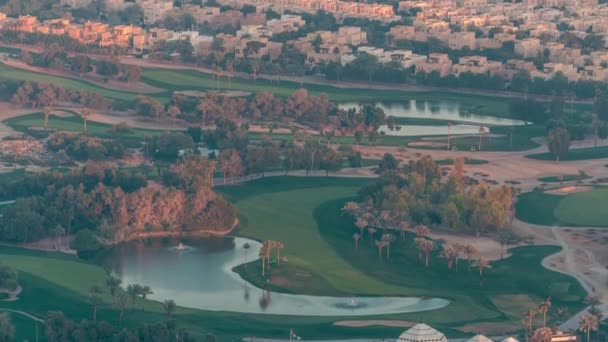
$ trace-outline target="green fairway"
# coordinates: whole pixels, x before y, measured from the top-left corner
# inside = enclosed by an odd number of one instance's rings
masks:
[[[108,89],[83,80],[78,80],[65,77],[54,76],[10,67],[4,64],[0,63],[0,80],[13,80],[39,82],[49,84],[53,84],[61,86],[67,90],[86,90],[91,91],[109,98],[129,101],[134,100],[137,95],[136,93]]]
[[[317,95],[321,93],[326,93],[331,101],[341,102],[350,101],[374,102],[379,101],[405,101],[413,99],[422,100],[444,100],[457,102],[467,107],[473,108],[478,114],[505,117],[509,116],[508,107],[510,100],[498,97],[454,94],[446,91],[426,92],[408,92],[397,90],[354,88],[341,88],[327,85],[309,84],[303,84],[310,94]],[[213,75],[191,70],[176,70],[145,68],[141,80],[150,85],[169,90],[197,90],[201,91],[216,90],[218,84]],[[299,82],[282,81],[278,83],[263,79],[253,80],[236,77],[232,78],[230,89],[226,78],[222,77],[218,88],[223,89],[239,90],[257,93],[262,92],[270,92],[278,96],[289,96],[301,87]]]
[[[608,202],[608,188],[594,188],[590,191],[569,194],[567,195],[553,195],[547,194],[542,191],[534,191],[520,195],[516,204],[516,212],[518,219],[530,223],[544,225],[583,226],[604,227],[608,226],[608,213],[603,208],[604,204]]]
[[[237,206],[240,222],[237,234],[258,239],[276,239],[284,242],[285,248],[282,253],[289,261],[275,270],[288,278],[284,286],[262,283],[263,287],[325,295],[398,295],[449,298],[453,303],[437,311],[372,317],[427,322],[451,336],[464,336],[456,328],[471,323],[488,322],[509,324],[519,329],[519,318],[506,314],[500,302],[512,295],[526,294],[530,300],[511,304],[517,310],[525,310],[531,302],[550,295],[555,305],[568,306],[573,313],[580,308],[583,290],[573,278],[541,268],[540,262],[546,256],[559,251],[558,247],[523,247],[512,250],[513,256],[506,260],[492,263],[492,268],[487,270],[483,288],[476,272],[466,272],[466,261],[461,260],[459,272],[448,272],[446,264],[433,253],[430,270],[426,273],[418,262],[409,235],[406,241],[396,240],[391,249],[391,260],[379,261],[377,249],[369,247],[367,238],[360,242],[359,250],[355,251],[351,235],[355,231],[350,218],[342,214],[340,208],[348,198],[352,198],[361,187],[373,181],[368,179],[346,179],[323,177],[274,177],[260,179],[244,185],[220,188],[222,193]],[[24,291],[17,302],[1,303],[0,307],[22,310],[41,316],[49,310],[63,310],[70,319],[91,318],[92,308],[87,299],[91,285],[102,284],[108,275],[98,266],[79,260],[72,256],[0,246],[0,259],[19,271],[19,279]],[[195,337],[202,338],[209,332],[225,340],[254,336],[281,338],[292,328],[307,339],[360,337],[394,338],[404,329],[381,327],[351,328],[334,326],[332,322],[343,319],[339,317],[300,317],[240,314],[180,308],[176,314],[177,324],[192,331]],[[131,326],[162,321],[165,316],[159,303],[138,299],[135,313],[127,312],[124,325]],[[105,286],[104,303],[97,314],[99,318],[117,324],[118,312],[111,308],[108,292]],[[238,271],[258,284],[259,262],[253,262],[245,272],[240,266]],[[297,277],[299,271],[310,276]]]
[[[239,234],[261,240],[276,239],[284,242],[286,247],[282,254],[289,258],[289,263],[275,270],[281,278],[297,278],[297,274],[310,273],[313,281],[302,279],[282,285],[270,284],[270,288],[292,292],[305,292],[313,294],[346,294],[439,296],[452,299],[453,303],[441,310],[397,316],[407,319],[421,319],[447,329],[469,322],[488,321],[508,322],[503,313],[490,303],[496,296],[524,294],[536,299],[551,296],[554,301],[569,307],[578,308],[584,292],[578,283],[572,278],[546,270],[539,264],[544,257],[558,251],[558,247],[524,247],[513,250],[514,256],[501,262],[495,262],[487,273],[484,288],[480,287],[478,274],[466,272],[466,266],[462,266],[459,272],[448,272],[445,261],[439,258],[438,251],[434,252],[431,271],[425,272],[423,265],[417,262],[417,253],[410,237],[404,242],[397,240],[391,249],[391,260],[379,261],[377,248],[369,246],[367,237],[360,242],[359,251],[355,250],[351,235],[356,231],[350,218],[341,214],[341,208],[348,198],[355,194],[357,187],[341,184],[344,180],[301,178],[281,178],[263,179],[239,187],[223,189],[224,194],[237,205],[241,222]],[[245,272],[241,266],[239,270],[242,275],[263,286],[268,286],[258,273],[261,268],[258,261],[255,268]],[[315,215],[309,215],[311,208]]]
[[[595,159],[608,158],[608,146],[602,146],[600,147],[583,148],[571,149],[565,154],[560,157],[560,161],[577,161],[582,160]],[[544,160],[549,160],[554,161],[555,157],[552,153],[548,152],[543,153],[535,154],[525,156],[533,159]]]
[[[538,178],[538,181],[546,183],[568,182],[575,181],[579,181],[591,178],[591,177],[585,174],[568,174],[570,175],[552,176]]]
[[[128,132],[121,133],[112,131],[112,125],[91,121],[89,120],[87,126],[89,135],[102,138],[118,138],[137,145],[143,140],[144,136],[152,136],[162,133],[161,130],[134,128],[130,128]],[[31,128],[42,128],[44,123],[43,116],[40,112],[7,119],[3,122],[17,131],[24,132]],[[51,115],[49,118],[48,127],[52,130],[59,130],[79,132],[84,132],[83,127],[83,121],[80,116],[74,115],[68,117]]]

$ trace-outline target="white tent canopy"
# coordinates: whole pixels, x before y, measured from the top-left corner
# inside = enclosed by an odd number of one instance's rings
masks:
[[[504,339],[500,342],[518,342],[520,341],[512,337],[508,337]]]
[[[483,335],[477,335],[466,341],[469,342],[494,342],[491,339]]]
[[[423,323],[419,323],[414,326],[401,334],[397,340],[397,342],[447,342],[445,335],[438,331]]]

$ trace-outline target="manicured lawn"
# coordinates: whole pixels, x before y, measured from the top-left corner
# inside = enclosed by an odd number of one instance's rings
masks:
[[[309,293],[332,295],[399,295],[449,298],[453,302],[444,309],[421,313],[380,316],[385,318],[427,322],[451,336],[463,336],[454,328],[479,321],[509,323],[520,318],[505,315],[494,303],[508,295],[527,294],[533,301],[551,295],[554,305],[567,306],[574,312],[579,308],[582,290],[575,280],[564,275],[546,270],[539,265],[542,258],[557,251],[557,247],[526,247],[513,249],[513,257],[493,264],[487,271],[484,286],[480,287],[477,272],[467,273],[465,261],[461,261],[459,272],[448,272],[444,260],[438,259],[435,251],[428,273],[419,263],[409,235],[405,242],[395,241],[391,249],[391,260],[379,261],[376,249],[369,246],[367,238],[361,241],[359,250],[355,251],[351,236],[355,230],[351,220],[339,211],[346,200],[353,197],[362,186],[371,183],[370,179],[344,179],[324,177],[272,177],[237,186],[221,188],[221,192],[237,206],[241,225],[236,234],[257,239],[275,239],[283,241],[285,245],[282,255],[288,258],[288,263],[272,269],[285,273],[287,281],[285,287],[273,286],[284,290],[295,289]],[[0,260],[19,270],[19,278],[24,291],[19,302],[2,303],[2,307],[22,310],[42,316],[49,310],[62,310],[72,319],[90,318],[93,312],[86,296],[91,285],[103,283],[108,274],[100,267],[69,256],[0,246]],[[178,325],[190,329],[198,339],[211,332],[223,340],[239,339],[246,336],[283,337],[291,328],[307,339],[356,337],[395,338],[403,328],[349,328],[333,326],[332,322],[343,319],[338,317],[285,317],[214,312],[180,308],[175,315]],[[158,302],[138,300],[135,313],[127,312],[124,325],[131,326],[161,321],[165,317]],[[109,296],[105,288],[104,302],[97,315],[117,325],[118,313],[111,308]],[[259,270],[259,262],[250,264],[245,276],[255,281]],[[534,303],[525,301],[514,309],[523,310]],[[309,273],[310,277],[296,277],[295,272]]]
[[[541,191],[534,191],[520,195],[516,204],[516,213],[518,218],[523,221],[535,224],[546,225],[581,226],[587,226],[604,227],[608,226],[608,213],[603,209],[608,200],[608,188],[597,188],[590,191],[570,194],[564,196],[547,194]]]
[[[490,133],[500,135],[495,137],[482,136],[481,151],[519,151],[531,149],[540,146],[530,139],[541,136],[546,135],[546,130],[543,126],[537,125],[528,125],[529,126],[497,127],[490,127]],[[472,148],[477,150],[479,146],[479,136],[472,135],[463,137],[453,136],[450,142],[452,146],[461,151],[468,151]],[[447,144],[447,137],[435,141]],[[512,140],[508,135],[513,134]],[[437,149],[434,147],[427,147],[430,149]]]
[[[321,93],[326,93],[331,101],[341,102],[348,101],[374,102],[379,101],[403,101],[412,99],[425,100],[443,100],[459,102],[467,107],[475,108],[475,113],[498,116],[508,116],[508,105],[510,100],[489,96],[463,95],[446,92],[408,92],[396,90],[380,90],[361,88],[340,88],[326,85],[304,84],[309,93],[317,95]],[[145,68],[142,77],[142,81],[154,86],[170,90],[197,90],[204,91],[217,89],[217,82],[212,75],[190,70],[174,70]],[[282,81],[278,83],[262,79],[255,81],[236,77],[231,80],[231,89],[257,93],[262,92],[270,92],[278,96],[289,96],[301,87],[299,82]],[[220,89],[228,89],[228,83],[226,77],[222,77],[220,83]]]
[[[0,63],[0,80],[9,80],[28,81],[59,85],[63,87],[67,90],[88,90],[112,99],[123,100],[129,101],[134,100],[137,94],[124,91],[120,91],[104,88],[84,80],[79,80],[33,72],[10,67],[4,64]]]
[[[487,160],[479,159],[475,159],[465,158],[465,165],[479,165],[488,163],[488,161]],[[436,164],[441,165],[453,165],[454,163],[454,159],[448,158],[446,159],[435,160]]]
[[[270,285],[260,276],[260,262],[253,263],[246,272],[242,266],[238,272],[255,283],[278,290],[319,294],[353,295],[357,294],[406,295],[429,297],[439,296],[453,300],[449,306],[441,310],[396,316],[404,319],[423,320],[448,330],[467,322],[488,321],[508,322],[503,313],[490,303],[495,296],[515,294],[526,294],[536,299],[551,296],[554,301],[572,308],[578,308],[584,291],[573,278],[546,270],[539,264],[544,257],[558,251],[559,247],[526,247],[513,250],[514,257],[492,264],[492,269],[488,270],[484,286],[479,286],[479,278],[476,272],[469,273],[466,268],[466,261],[461,261],[459,272],[448,272],[445,260],[438,258],[438,250],[433,253],[431,270],[424,272],[424,266],[417,261],[417,254],[412,237],[408,236],[403,243],[399,238],[391,247],[391,260],[379,261],[377,247],[370,247],[367,234],[360,243],[359,250],[355,250],[352,235],[356,231],[350,218],[341,214],[341,206],[355,194],[357,188],[345,185],[337,186],[330,179],[316,178],[288,178],[263,179],[235,188],[226,188],[222,190],[229,199],[236,203],[242,224],[238,234],[261,240],[276,239],[284,242],[286,247],[282,253],[289,259],[289,264],[274,268],[273,276],[283,279],[297,279],[297,281]],[[309,273],[312,281],[297,275]],[[312,208],[315,217],[307,217]]]
[[[565,225],[592,226],[608,226],[608,211],[605,210],[605,204],[608,203],[608,188],[598,188],[591,191],[572,194],[565,197],[558,205],[555,211],[555,215],[558,221]]]
[[[565,154],[560,157],[560,161],[575,161],[593,159],[608,158],[608,146],[586,148],[572,149]],[[529,158],[541,160],[555,160],[555,156],[551,152],[542,153],[530,155],[526,156]]]
[[[553,176],[538,178],[538,181],[546,183],[567,182],[574,181],[578,181],[588,179],[590,178],[590,176],[583,174],[568,174],[570,175],[554,176]]]
[[[120,138],[136,144],[142,141],[145,136],[154,136],[163,132],[159,130],[136,128],[131,128],[129,132],[123,133],[116,133],[112,131],[112,126],[108,124],[91,121],[89,120],[87,126],[89,135],[104,138]],[[34,113],[16,117],[3,121],[9,126],[17,131],[24,132],[31,128],[42,128],[44,123],[42,113]],[[79,132],[83,132],[83,122],[81,117],[75,115],[68,117],[60,117],[52,115],[49,118],[49,129],[54,130],[61,130]]]

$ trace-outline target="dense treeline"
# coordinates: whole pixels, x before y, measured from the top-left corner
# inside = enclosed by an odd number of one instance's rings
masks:
[[[44,327],[44,335],[49,342],[71,341],[78,342],[101,341],[140,341],[161,342],[173,340],[188,342],[195,341],[194,337],[191,336],[187,330],[178,327],[174,320],[152,324],[148,324],[133,329],[117,328],[105,321],[94,321],[85,319],[79,322],[73,321],[65,317],[64,313],[57,311],[50,311],[45,318]]]
[[[205,158],[194,156],[185,156],[175,163],[164,174],[162,184],[148,182],[145,176],[99,164],[89,163],[81,169],[65,175],[44,173],[39,175],[28,175],[22,180],[3,185],[0,194],[3,198],[16,198],[16,204],[1,209],[0,228],[0,239],[7,241],[35,241],[45,237],[72,234],[77,230],[88,228],[111,244],[126,240],[139,233],[158,231],[172,232],[193,231],[204,229],[220,231],[231,227],[235,218],[235,212],[231,205],[211,190],[214,163]]]
[[[477,184],[464,176],[464,159],[458,159],[455,163],[452,173],[445,178],[441,169],[428,155],[399,168],[393,163],[391,169],[387,169],[376,183],[360,190],[360,203],[349,203],[345,208],[356,218],[356,225],[361,229],[369,227],[385,229],[399,229],[420,224],[427,225],[436,225],[478,233],[498,230],[504,227],[511,213],[513,200],[512,188],[505,186],[492,188],[486,183]]]
[[[91,137],[82,134],[70,132],[56,132],[50,136],[47,142],[47,147],[53,151],[64,151],[69,156],[80,161],[93,160],[100,160],[110,158],[123,158],[126,148],[124,144],[117,140],[104,140],[99,138]]]

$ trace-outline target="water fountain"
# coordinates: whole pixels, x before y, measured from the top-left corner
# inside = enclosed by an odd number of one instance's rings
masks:
[[[194,248],[190,246],[186,245],[181,242],[176,246],[173,246],[168,248],[170,251],[185,252],[191,251],[195,249]]]

